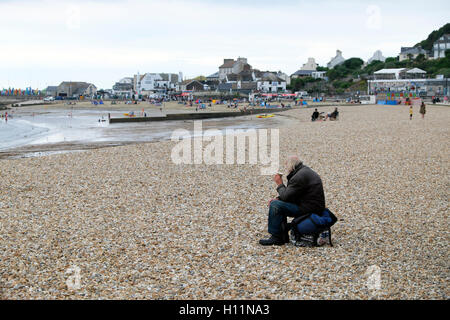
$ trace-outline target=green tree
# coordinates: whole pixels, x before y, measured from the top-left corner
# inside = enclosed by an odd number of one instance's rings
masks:
[[[418,55],[415,60],[416,62],[420,63],[426,60],[426,58],[424,54],[422,53]]]
[[[342,64],[346,67],[346,68],[352,70],[356,70],[361,69],[361,67],[364,63],[364,61],[362,59],[358,58],[351,58],[347,60]]]
[[[439,69],[436,73],[436,74],[443,75],[444,75],[445,78],[449,78],[450,76],[450,68],[441,68],[443,69]]]
[[[384,67],[387,68],[395,68],[397,67],[396,63],[392,62],[388,62],[387,64],[386,62]]]
[[[328,78],[332,81],[343,77],[344,75],[337,67],[336,68],[329,70],[327,74]]]
[[[388,57],[387,59],[386,57],[385,63],[395,63],[399,62],[399,61],[398,57]]]
[[[423,49],[427,50],[431,50],[433,46],[434,42],[435,42],[441,37],[445,34],[446,34],[450,33],[450,23],[448,23],[442,27],[441,28],[430,33],[430,34],[427,39],[415,45],[415,47],[421,46]]]
[[[363,73],[370,74],[379,70],[383,69],[385,64],[381,61],[375,60],[377,61],[373,61],[363,69]]]
[[[299,77],[300,78],[295,78],[291,80],[290,88],[294,91],[298,91],[304,88],[305,84],[305,83],[304,79]]]

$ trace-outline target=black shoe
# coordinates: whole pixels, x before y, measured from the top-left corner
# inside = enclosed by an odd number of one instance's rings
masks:
[[[281,246],[285,244],[285,242],[279,237],[273,235],[268,239],[263,239],[259,241],[259,245],[260,244],[264,246],[272,246],[274,245]]]

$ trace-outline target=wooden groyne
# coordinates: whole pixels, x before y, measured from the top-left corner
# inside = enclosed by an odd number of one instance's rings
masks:
[[[269,114],[291,110],[291,108],[266,108],[264,109],[254,109],[242,110],[239,112],[202,112],[190,113],[168,114],[166,116],[156,117],[134,117],[112,118],[108,119],[110,123],[117,123],[140,122],[165,121],[188,120],[198,120],[219,118],[234,117],[251,115],[260,114]]]

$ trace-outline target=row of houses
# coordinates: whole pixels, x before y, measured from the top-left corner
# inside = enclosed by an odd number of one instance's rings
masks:
[[[109,93],[113,95],[124,95],[130,97],[136,93],[145,95],[153,93],[160,89],[167,93],[167,87],[174,91],[195,91],[195,92],[212,90],[222,92],[237,92],[252,93],[257,92],[274,93],[286,91],[286,80],[280,77],[282,75],[271,72],[262,72],[258,70],[248,70],[243,70],[237,74],[231,73],[226,74],[222,82],[209,79],[201,81],[197,80],[187,80],[179,82],[182,78],[182,74],[145,74],[121,79]],[[434,79],[428,79],[426,71],[416,68],[398,68],[396,69],[383,69],[375,72],[368,82],[368,93],[373,94],[380,92],[415,92],[420,95],[446,95],[450,93],[448,80],[441,75]],[[85,82],[70,82],[65,81],[58,86],[47,87],[47,96],[75,98],[82,97],[95,97],[98,92],[95,85]],[[303,68],[312,69],[312,59]]]
[[[285,92],[287,84],[290,84],[290,77],[286,74],[280,71],[276,72],[270,71],[263,71],[253,68],[248,62],[247,58],[238,57],[236,60],[232,59],[224,59],[224,63],[220,66],[218,72],[207,77],[207,80],[217,83],[217,91],[258,91],[267,93],[276,92]]]
[[[303,67],[290,76],[292,78],[311,77],[317,79],[321,79],[328,80],[326,76],[326,71],[318,71],[318,65],[314,58],[309,58],[307,62],[303,66]],[[337,50],[335,56],[331,58],[331,59],[327,64],[327,69],[332,69],[344,63],[346,60],[343,56],[342,51]],[[377,50],[374,54],[366,63],[366,65],[369,64],[373,61],[385,61],[386,59],[382,54],[381,50]]]
[[[236,92],[249,93],[257,91],[266,93],[279,92],[285,92],[287,86],[290,82],[291,77],[280,71],[276,72],[270,71],[263,71],[253,68],[248,62],[246,58],[240,57],[236,59],[225,59],[222,65],[218,67],[217,72],[203,79],[198,79],[184,80],[181,72],[177,74],[169,73],[153,73],[137,74],[132,77],[124,77],[113,86],[113,93],[117,95],[124,95],[129,96],[134,94],[143,95],[150,95],[154,93],[165,93],[187,91],[205,91]]]
[[[310,58],[301,68],[290,76],[280,71],[263,71],[253,68],[248,62],[248,58],[239,57],[235,59],[224,59],[223,64],[219,66],[217,72],[203,79],[184,80],[181,71],[177,74],[171,73],[151,73],[137,74],[131,77],[124,77],[115,83],[110,93],[118,96],[147,95],[154,93],[182,91],[210,91],[250,93],[255,92],[272,93],[285,92],[292,79],[304,77],[327,80],[326,71],[318,70],[318,65],[314,58]],[[97,95],[97,88],[92,83],[64,81],[58,86],[51,86],[47,88],[47,96],[72,97],[78,97],[82,96],[91,97]],[[429,52],[420,47],[402,47],[398,60],[415,59],[422,53],[426,59],[435,59],[445,57],[445,51],[450,49],[450,34],[445,34],[435,42],[431,51]],[[381,70],[375,73],[373,80],[398,80],[416,78],[423,79],[427,76],[423,72],[413,73],[409,70],[401,69],[392,69],[388,72]],[[337,50],[335,56],[331,58],[327,66],[330,70],[345,62],[342,51]],[[381,51],[377,50],[374,54],[365,64],[369,64],[374,61],[386,61]]]
[[[415,59],[421,54],[427,59],[437,59],[445,57],[445,51],[450,49],[450,34],[445,34],[436,41],[434,43],[432,49],[428,51],[424,49],[420,46],[416,47],[402,47],[399,56],[399,61],[402,61],[410,59]]]
[[[425,59],[435,59],[444,58],[446,50],[450,50],[450,34],[445,34],[434,42],[432,49],[430,51],[424,50],[421,46],[413,47],[401,47],[399,55],[399,61],[402,61],[410,59],[416,59],[420,54],[424,55]],[[317,69],[317,65],[315,62],[314,58],[309,58],[308,62],[297,72],[292,75],[297,76],[311,76],[315,78],[322,78],[324,74],[318,73],[314,73]],[[327,65],[327,69],[332,69],[346,61],[341,50],[337,50],[335,56],[331,58]],[[385,62],[386,59],[380,50],[377,50],[371,58],[369,58],[365,65],[372,63],[374,61],[380,61]]]

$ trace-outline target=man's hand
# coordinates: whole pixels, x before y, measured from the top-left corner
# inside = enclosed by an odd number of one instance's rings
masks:
[[[277,185],[278,186],[282,184],[283,184],[282,176],[280,174],[276,174],[273,178],[274,181]]]
[[[278,198],[273,198],[275,199],[271,199],[268,203],[268,207],[270,207],[271,203],[274,201],[278,200]]]

